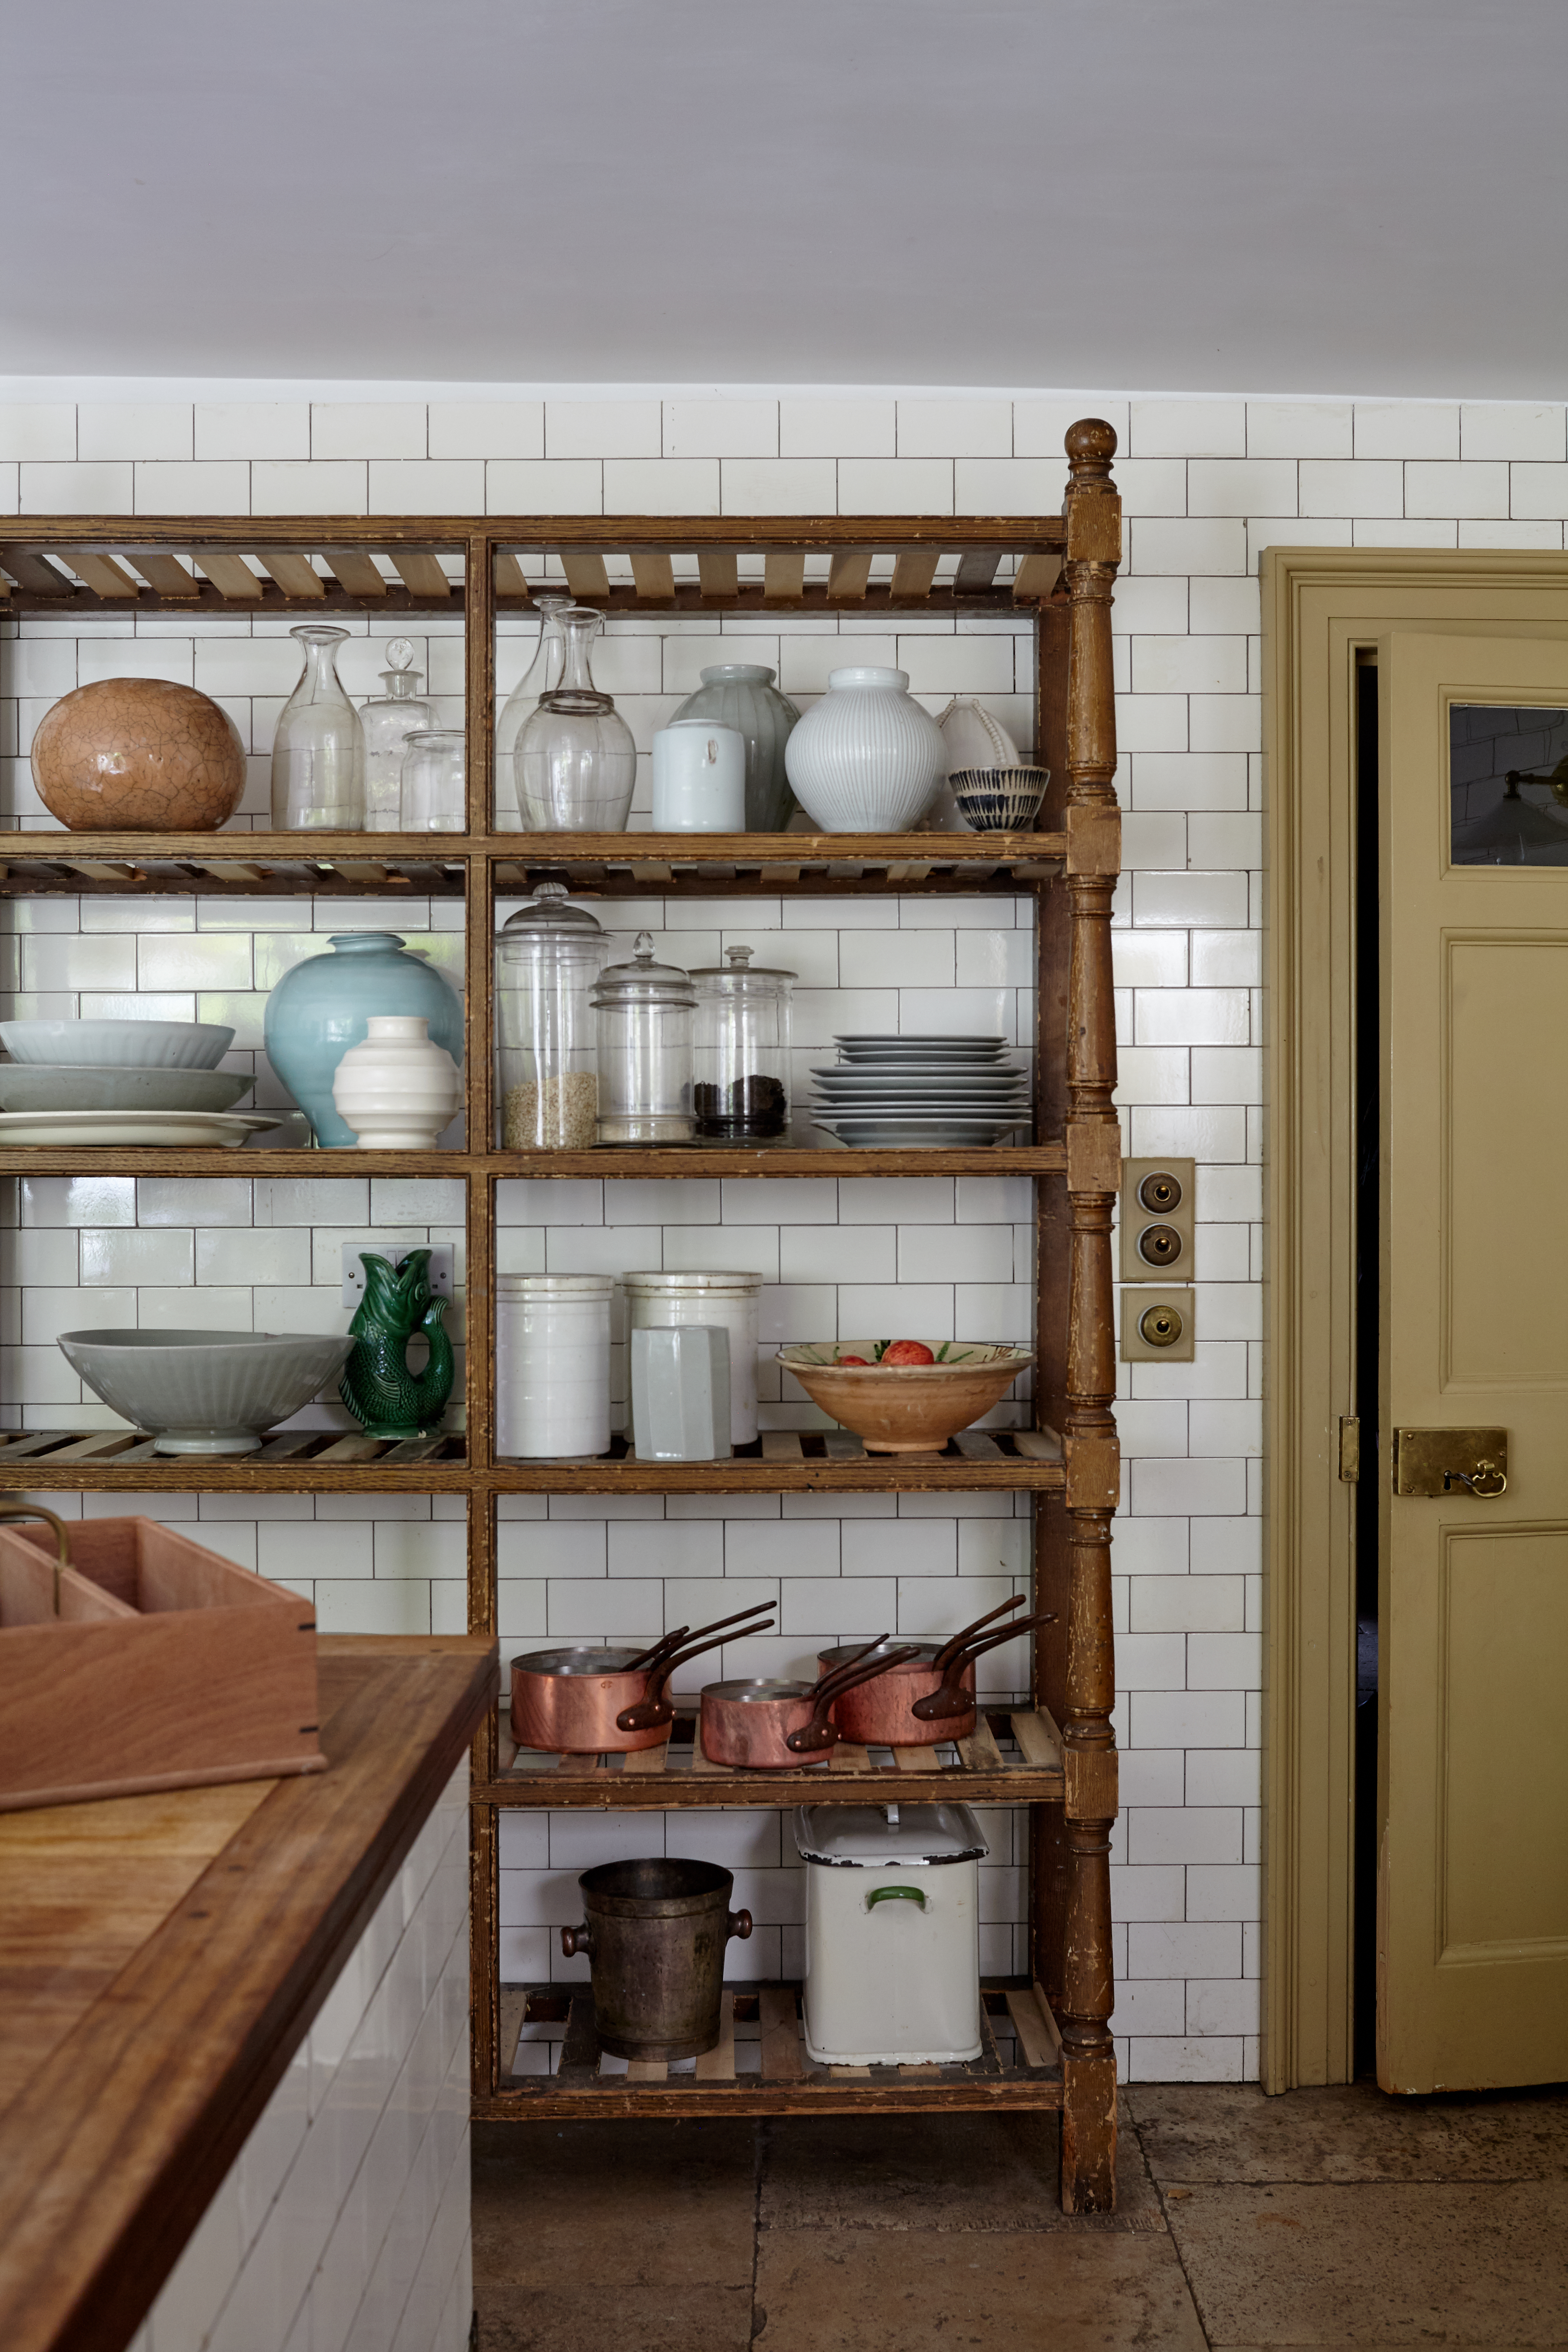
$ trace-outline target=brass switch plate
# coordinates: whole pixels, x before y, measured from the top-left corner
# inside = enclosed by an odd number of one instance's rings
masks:
[[[1506,1489],[1509,1468],[1509,1433],[1505,1428],[1397,1428],[1394,1433],[1394,1488],[1398,1496],[1456,1499],[1475,1492],[1477,1499],[1493,1499]]]
[[[1195,1163],[1192,1159],[1129,1159],[1122,1161],[1120,1208],[1121,1279],[1127,1283],[1168,1285],[1191,1282],[1194,1269]]]
[[[1156,1290],[1130,1286],[1122,1289],[1121,1353],[1123,1361],[1143,1363],[1194,1361],[1195,1293],[1190,1288],[1162,1286]]]

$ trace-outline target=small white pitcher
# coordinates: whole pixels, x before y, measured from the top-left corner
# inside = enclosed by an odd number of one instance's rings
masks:
[[[653,782],[652,827],[655,832],[689,831],[727,833],[745,831],[745,739],[739,731],[701,718],[677,719],[652,738]]]

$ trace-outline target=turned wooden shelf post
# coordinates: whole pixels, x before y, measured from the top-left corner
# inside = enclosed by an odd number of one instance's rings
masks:
[[[1120,1176],[1121,1139],[1114,1107],[1116,1059],[1110,919],[1120,861],[1110,607],[1121,549],[1120,502],[1108,478],[1117,436],[1108,424],[1086,420],[1067,435],[1071,477],[1065,505],[1071,641],[1067,721],[1069,952],[1067,1134],[1071,1233],[1065,1434],[1068,1463],[1067,1511],[1070,1565],[1064,1730],[1065,1818],[1068,1870],[1058,2011],[1065,2078],[1062,2169],[1064,2203],[1076,2211],[1110,2210],[1114,2201],[1116,2105],[1109,1855],[1117,1803],[1116,1755],[1110,1717],[1115,1696],[1110,1570],[1110,1517],[1119,1498],[1111,1221]]]

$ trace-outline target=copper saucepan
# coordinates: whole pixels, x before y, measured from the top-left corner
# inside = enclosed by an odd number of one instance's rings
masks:
[[[729,1639],[769,1631],[774,1604],[758,1604],[694,1631],[683,1626],[644,1648],[561,1646],[519,1655],[510,1661],[510,1727],[520,1747],[567,1754],[630,1753],[666,1742],[674,1710],[666,1687],[677,1666]]]
[[[913,1654],[906,1647],[888,1647],[886,1635],[856,1649],[836,1670],[815,1684],[793,1680],[740,1680],[707,1685],[701,1694],[700,1735],[703,1752],[710,1762],[748,1769],[785,1769],[820,1761],[842,1735],[829,1715],[837,1695],[895,1667]]]
[[[1018,1634],[1053,1621],[1050,1615],[1037,1612],[983,1636],[982,1629],[1023,1605],[1026,1596],[1018,1595],[974,1621],[943,1644],[930,1641],[903,1646],[902,1662],[875,1680],[855,1687],[835,1700],[832,1715],[842,1738],[856,1744],[915,1747],[967,1738],[977,1725],[974,1662],[982,1654]],[[825,1677],[858,1652],[846,1644],[818,1654]]]

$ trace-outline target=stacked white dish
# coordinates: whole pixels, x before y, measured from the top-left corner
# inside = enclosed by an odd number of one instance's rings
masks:
[[[58,1146],[79,1144],[241,1146],[250,1135],[277,1127],[277,1118],[233,1111],[231,1108],[255,1083],[249,1076],[216,1067],[234,1040],[233,1028],[216,1024],[142,1021],[24,1020],[0,1024],[0,1042],[14,1059],[0,1066],[0,1142]]]
[[[1032,1120],[1028,1072],[1007,1055],[1006,1041],[1000,1036],[849,1034],[835,1037],[840,1058],[836,1066],[814,1068],[813,1116],[816,1123],[847,1145],[855,1148],[992,1145]]]

